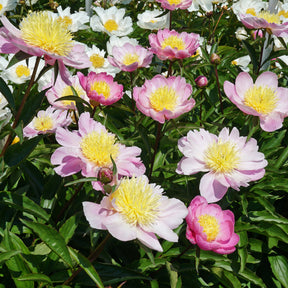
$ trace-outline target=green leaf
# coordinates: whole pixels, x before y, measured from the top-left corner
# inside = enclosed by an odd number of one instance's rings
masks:
[[[6,99],[9,104],[9,105],[13,111],[14,109],[15,111],[15,104],[13,96],[8,86],[5,81],[1,78],[0,79],[0,91]]]
[[[226,286],[226,287],[241,288],[241,284],[237,277],[231,272],[229,272],[226,270],[218,267],[214,267],[210,270],[216,275],[220,282]]]
[[[97,272],[91,262],[85,257],[80,253],[71,248],[69,248],[69,250],[72,256],[80,266],[87,274],[93,281],[97,286],[97,287],[104,288],[104,286]]]
[[[279,280],[284,287],[287,288],[288,288],[288,262],[284,255],[277,255],[275,256],[268,256],[268,257],[273,273],[277,280]]]
[[[249,269],[247,268],[246,267],[244,271],[239,271],[239,275],[245,279],[262,288],[266,288],[267,287],[263,281],[262,279]]]
[[[47,276],[43,274],[31,273],[33,274],[26,274],[22,276],[21,276],[17,279],[20,281],[26,281],[43,282],[47,283],[52,284],[52,283],[51,279]]]
[[[11,67],[17,63],[25,59],[27,59],[33,56],[30,54],[28,54],[22,51],[20,51],[16,53],[12,58],[8,64],[6,68],[7,69]]]
[[[11,250],[13,251],[1,252],[0,257],[0,263],[4,262],[8,260],[14,256],[20,254],[21,252],[22,251],[13,250],[15,251]]]
[[[26,220],[21,219],[21,222],[34,231],[47,246],[55,253],[67,264],[71,267],[72,267],[72,261],[67,247],[64,238],[54,229],[46,225],[38,223],[26,221]]]
[[[258,68],[258,62],[257,55],[254,49],[248,42],[249,41],[243,40],[242,41],[242,42],[249,55],[251,59],[251,62],[253,66],[253,72],[256,73]]]
[[[172,288],[176,288],[177,283],[178,279],[178,274],[174,267],[173,267],[171,263],[167,262],[166,263],[166,268],[170,277],[170,287]]]
[[[74,234],[75,231],[78,225],[78,219],[76,215],[72,215],[60,228],[59,231],[60,233],[63,237],[66,243],[67,244]]]

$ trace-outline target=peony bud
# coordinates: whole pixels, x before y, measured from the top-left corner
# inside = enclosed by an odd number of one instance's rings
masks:
[[[108,183],[112,182],[113,178],[113,171],[111,169],[104,167],[99,170],[97,178],[98,178],[100,182],[104,184],[108,184]]]
[[[197,87],[202,88],[206,87],[208,83],[208,81],[206,77],[202,75],[200,76],[198,76],[195,80],[195,84],[196,82]]]
[[[220,59],[219,55],[215,54],[217,53],[212,53],[212,55],[210,57],[210,61],[211,63],[216,65],[220,64]]]

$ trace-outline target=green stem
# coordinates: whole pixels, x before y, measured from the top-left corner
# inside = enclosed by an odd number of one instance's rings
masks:
[[[218,92],[220,104],[221,113],[223,114],[224,113],[223,110],[222,97],[220,87],[218,72],[217,67],[218,66],[214,65],[214,68],[216,79]]]

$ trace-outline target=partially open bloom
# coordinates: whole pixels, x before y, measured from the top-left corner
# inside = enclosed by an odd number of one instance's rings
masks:
[[[167,15],[159,16],[164,13],[163,12],[163,11],[156,9],[151,11],[147,9],[144,13],[140,14],[137,15],[137,20],[138,18],[137,25],[140,27],[144,29],[155,30],[163,29],[169,27],[169,13],[165,14]]]
[[[191,202],[188,208],[188,215],[186,218],[187,225],[186,234],[186,238],[193,244],[197,244],[201,250],[211,250],[220,254],[229,254],[235,251],[235,246],[239,241],[239,236],[234,231],[234,223],[235,225],[234,214],[229,210],[222,210],[220,206],[216,204],[208,204],[205,198],[197,195]]]
[[[133,98],[135,99],[137,108],[144,114],[148,116],[161,123],[163,123],[168,119],[172,119],[176,118],[185,113],[189,111],[193,108],[195,104],[195,100],[192,98],[188,99],[192,93],[192,86],[186,82],[185,78],[178,76],[176,77],[174,76],[167,78],[162,75],[157,75],[150,80],[145,80],[143,87],[134,87],[133,92]]]
[[[127,71],[130,72],[136,70],[137,68],[144,67],[149,67],[149,66],[152,61],[153,55],[154,54],[143,47],[139,45],[135,46],[129,43],[125,43],[122,47],[113,47],[112,51],[113,53],[113,57],[109,56],[108,57],[109,62],[114,66],[117,67],[123,71]]]
[[[32,120],[23,130],[23,136],[28,138],[32,138],[36,136],[41,134],[54,133],[58,127],[67,127],[72,121],[71,117],[67,113],[66,111],[60,110],[56,110],[51,106],[50,106],[45,110],[40,110],[37,114]]]
[[[192,3],[192,0],[157,0],[155,1],[161,3],[161,7],[165,9],[171,10],[180,9],[184,10],[190,7]]]
[[[115,163],[117,168],[118,177],[129,176],[139,176],[145,173],[145,167],[138,156],[140,155],[141,149],[135,146],[127,147],[117,142],[116,135],[108,132],[102,124],[93,120],[87,111],[80,115],[78,123],[79,129],[72,132],[63,128],[58,128],[56,131],[56,140],[62,147],[56,149],[51,158],[51,163],[58,166],[55,169],[56,173],[64,177],[77,173],[81,171],[82,175],[86,177],[97,177],[100,169],[104,167],[111,169],[113,169],[113,164],[111,156]],[[103,190],[102,184],[95,181],[94,189],[99,190]]]
[[[72,35],[64,24],[53,18],[53,16],[46,11],[39,12],[30,12],[27,17],[23,18],[20,24],[20,30],[10,23],[6,17],[2,15],[1,19],[3,26],[0,31],[0,53],[18,53],[20,50],[28,54],[40,57],[44,55],[45,62],[50,65],[54,65],[56,61],[58,62],[59,72],[63,80],[69,84],[70,84],[67,78],[68,71],[65,65],[80,69],[90,67],[90,62],[88,57],[85,53],[85,49],[84,45],[78,44],[72,40]]]
[[[91,17],[90,21],[90,25],[92,30],[106,33],[110,36],[114,35],[119,37],[121,36],[125,36],[129,34],[133,31],[132,25],[132,21],[131,17],[124,17],[125,13],[125,8],[117,9],[114,5],[106,10],[101,7],[95,7],[94,9],[97,14]]]
[[[136,178],[123,178],[119,185],[113,193],[103,198],[100,204],[89,202],[83,202],[84,213],[87,220],[92,228],[104,230],[108,230],[112,236],[122,241],[128,241],[137,239],[146,246],[152,249],[163,252],[163,250],[155,234],[169,241],[174,242],[178,242],[178,235],[172,230],[178,227],[183,221],[187,214],[187,207],[179,200],[174,198],[170,199],[166,196],[162,196],[163,190],[160,186],[153,184],[149,184],[147,177],[144,175]]]
[[[110,105],[116,102],[123,97],[123,85],[117,83],[113,81],[113,77],[104,72],[97,74],[94,72],[89,72],[87,76],[85,76],[80,72],[77,73],[81,85],[86,92],[89,99],[97,102],[103,105]]]
[[[201,196],[205,197],[209,203],[219,201],[226,193],[229,187],[239,191],[240,186],[248,187],[248,182],[257,180],[263,177],[265,173],[264,167],[268,164],[263,155],[265,154],[258,152],[257,142],[253,137],[247,141],[247,137],[240,136],[238,129],[234,127],[230,133],[228,128],[223,128],[220,132],[218,137],[204,129],[189,131],[187,135],[178,140],[178,147],[184,156],[178,164],[176,171],[178,174],[191,175],[200,172],[208,172],[201,178],[199,187]]]
[[[278,87],[278,78],[275,73],[266,71],[256,78],[255,85],[251,76],[245,72],[241,72],[237,77],[234,84],[228,81],[224,81],[224,90],[228,98],[242,111],[247,114],[257,116],[260,118],[260,126],[264,131],[271,132],[281,128],[284,118],[288,116],[288,88]]]
[[[194,33],[187,33],[185,32],[179,33],[174,30],[164,29],[158,31],[157,34],[149,34],[149,40],[151,48],[151,51],[157,55],[159,59],[163,60],[170,59],[181,59],[189,57],[193,55],[196,51],[199,46],[199,35]]]

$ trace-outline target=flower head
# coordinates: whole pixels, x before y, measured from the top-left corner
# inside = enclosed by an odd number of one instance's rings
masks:
[[[192,90],[192,86],[186,82],[185,78],[178,76],[176,77],[174,76],[167,78],[162,75],[157,75],[150,80],[146,80],[142,87],[134,87],[133,92],[133,96],[136,102],[137,108],[144,114],[148,116],[161,123],[163,123],[168,119],[172,119],[176,118],[185,113],[189,111],[193,108],[195,104],[195,100],[193,98],[187,99],[191,96]]]
[[[181,138],[178,142],[178,148],[185,155],[178,164],[176,171],[178,174],[191,175],[200,172],[208,172],[200,179],[200,193],[209,203],[219,201],[226,193],[229,187],[239,191],[239,186],[249,186],[248,182],[257,180],[263,177],[265,173],[264,167],[268,164],[263,153],[259,152],[256,140],[253,138],[247,141],[247,137],[241,137],[238,130],[234,127],[230,133],[228,128],[223,128],[220,132],[218,137],[203,129],[190,131],[188,132],[187,136]]]
[[[86,92],[89,99],[98,102],[103,105],[110,105],[116,102],[123,97],[123,85],[117,83],[113,81],[113,77],[104,72],[97,74],[94,72],[89,72],[87,76],[85,76],[80,72],[77,73],[81,85]]]
[[[186,218],[187,225],[186,234],[186,238],[193,244],[197,244],[200,249],[213,251],[220,254],[229,254],[235,251],[235,246],[239,241],[239,236],[234,231],[234,223],[235,225],[234,214],[229,210],[222,210],[220,206],[216,204],[208,204],[205,198],[197,195],[191,202],[188,208],[188,215]]]
[[[192,0],[155,0],[160,3],[161,3],[161,7],[165,9],[171,10],[180,9],[184,10],[190,7],[192,3]]]
[[[143,47],[139,45],[135,46],[129,43],[125,43],[122,47],[113,47],[112,52],[113,50],[113,57],[109,56],[108,57],[109,62],[114,66],[119,68],[123,71],[127,71],[130,72],[136,70],[137,68],[144,67],[149,67],[149,65],[152,61],[153,55],[154,54]]]
[[[260,118],[260,126],[265,131],[271,132],[281,128],[284,118],[288,116],[288,88],[278,87],[278,78],[276,74],[272,72],[263,72],[256,80],[254,84],[251,76],[245,72],[241,72],[236,78],[235,85],[228,81],[224,81],[224,90],[228,98],[242,111],[247,114],[257,116]]]
[[[138,18],[137,25],[143,29],[156,30],[167,28],[169,27],[169,13],[165,14],[167,15],[159,16],[164,13],[163,12],[163,11],[155,9],[156,10],[149,11],[151,10],[146,10],[144,13],[140,14],[137,15],[137,20]]]
[[[107,230],[116,238],[122,241],[128,241],[137,239],[149,248],[159,251],[163,251],[158,239],[155,234],[171,242],[178,242],[178,235],[172,230],[178,227],[183,221],[187,214],[187,207],[179,200],[174,198],[170,199],[162,195],[163,190],[160,186],[153,184],[149,184],[148,179],[145,175],[135,178],[123,178],[119,185],[113,193],[103,198],[100,204],[89,202],[83,202],[84,214],[89,223],[92,228]]]
[[[194,33],[187,33],[185,32],[179,33],[174,30],[164,29],[158,31],[157,34],[149,34],[149,40],[151,48],[151,51],[157,55],[159,59],[163,60],[170,59],[181,59],[189,57],[193,55],[196,51],[199,46],[199,35]]]

